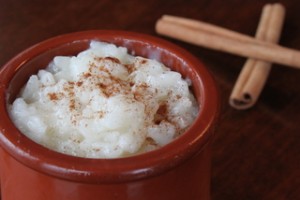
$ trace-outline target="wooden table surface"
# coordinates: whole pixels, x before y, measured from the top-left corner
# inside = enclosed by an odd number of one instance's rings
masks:
[[[294,69],[279,65],[274,65],[267,83],[256,105],[251,109],[244,111],[238,111],[229,106],[228,99],[237,77],[246,59],[241,57],[203,48],[172,39],[162,37],[186,49],[203,61],[215,78],[220,90],[222,108],[220,121],[213,144],[212,175],[212,200],[248,200],[267,199],[274,200],[289,199],[293,200],[300,199],[300,70]],[[151,0],[147,1],[135,0],[122,1],[100,0],[60,0],[0,0],[0,67],[20,51],[36,43],[53,36],[70,32],[94,29],[118,29],[139,32],[161,37],[155,33],[154,27],[156,20],[164,14],[168,14],[198,19],[250,35],[254,36],[263,5],[273,1],[261,0]],[[286,7],[287,13],[280,43],[285,46],[300,50],[300,1],[294,0],[282,0],[281,3]]]

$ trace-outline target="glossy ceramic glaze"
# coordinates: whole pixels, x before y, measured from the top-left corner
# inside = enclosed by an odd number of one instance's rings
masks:
[[[184,200],[209,199],[210,194],[210,144],[215,126],[215,122],[218,115],[218,101],[215,83],[205,67],[200,61],[186,51],[162,39],[142,34],[119,31],[86,31],[59,36],[40,43],[22,52],[0,69],[0,114],[1,118],[0,125],[0,172],[2,200],[52,200],[56,199],[65,200],[121,199],[140,200]],[[192,80],[193,85],[192,89],[200,105],[200,113],[196,120],[187,132],[169,144],[157,150],[131,157],[115,159],[90,159],[74,157],[55,152],[35,143],[20,133],[9,118],[7,110],[7,103],[13,101],[20,89],[25,83],[30,75],[47,66],[55,55],[75,55],[88,47],[90,40],[99,40],[114,43],[118,45],[127,47],[132,54],[159,60],[169,67]]]

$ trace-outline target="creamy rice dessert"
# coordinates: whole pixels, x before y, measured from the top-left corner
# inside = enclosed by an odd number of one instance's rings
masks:
[[[118,47],[112,44],[96,41],[91,41],[90,48],[73,57],[59,56],[55,57],[48,67],[39,71],[36,75],[32,75],[13,104],[8,106],[11,117],[18,129],[34,141],[56,151],[80,157],[95,158],[111,158],[122,157],[152,150],[168,143],[180,135],[191,125],[198,113],[199,108],[193,95],[189,89],[190,81],[182,78],[180,74],[171,70],[158,61],[130,55],[125,47]]]

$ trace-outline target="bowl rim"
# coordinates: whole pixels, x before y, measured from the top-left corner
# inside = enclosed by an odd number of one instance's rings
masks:
[[[178,165],[185,160],[190,158],[206,146],[213,133],[213,129],[219,112],[218,92],[213,77],[200,60],[184,49],[170,42],[158,37],[136,32],[113,30],[90,30],[60,35],[40,42],[26,49],[14,57],[3,66],[0,70],[0,109],[1,113],[0,130],[0,145],[7,153],[18,161],[35,170],[62,179],[80,182],[99,183],[131,181],[153,176],[157,175]],[[14,125],[10,119],[6,107],[6,91],[9,83],[16,71],[32,58],[51,49],[63,44],[81,40],[100,40],[107,37],[112,37],[116,40],[126,40],[144,43],[169,52],[186,62],[197,78],[201,92],[201,106],[199,114],[188,130],[178,138],[166,145],[158,149],[145,153],[123,158],[105,159],[80,158],[56,152],[39,145],[23,135]]]

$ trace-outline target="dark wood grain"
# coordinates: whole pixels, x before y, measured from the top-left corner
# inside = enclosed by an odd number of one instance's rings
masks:
[[[228,106],[228,98],[245,59],[240,57],[198,47],[171,39],[165,38],[185,48],[204,62],[215,77],[221,93],[222,109],[220,121],[213,144],[212,177],[212,200],[247,200],[268,199],[273,200],[300,199],[300,70],[293,69],[278,65],[274,65],[266,86],[257,104],[252,109],[245,111],[238,111]],[[154,26],[157,19],[164,14],[168,14],[187,17],[202,20],[251,35],[255,33],[262,7],[266,3],[274,1],[260,0],[229,0],[225,1],[215,0],[160,0],[142,1],[138,0],[122,1],[100,0],[74,0],[70,1],[48,0],[41,1],[35,0],[0,0],[0,67],[20,51],[47,38],[65,33],[93,29],[119,29],[133,31],[155,35]],[[292,0],[282,0],[281,2],[287,9],[286,19],[280,43],[285,46],[300,49],[300,1]]]

